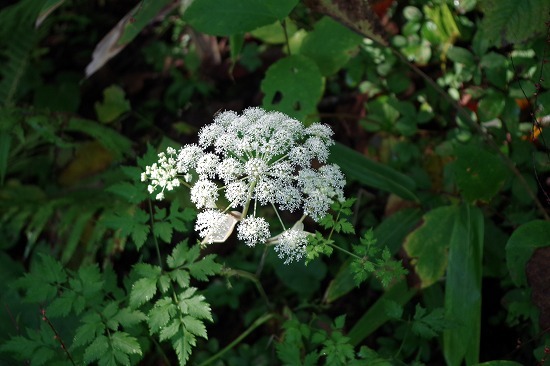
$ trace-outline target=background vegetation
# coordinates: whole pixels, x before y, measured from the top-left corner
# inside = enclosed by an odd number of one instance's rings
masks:
[[[550,129],[549,2],[544,0],[415,0],[401,1],[261,0],[127,1],[25,0],[8,2],[0,11],[0,220],[0,363],[40,365],[168,365],[172,364],[215,365],[463,365],[545,365],[550,353],[550,158],[548,144]],[[186,190],[179,190],[162,202],[152,201],[139,177],[145,166],[153,162],[158,151],[196,141],[197,132],[217,111],[258,106],[283,112],[308,124],[318,120],[332,125],[337,142],[330,158],[348,175],[347,196],[357,198],[340,207],[319,227],[305,223],[343,248],[360,254],[361,265],[371,270],[357,277],[357,263],[338,250],[309,262],[284,265],[272,250],[250,249],[235,239],[201,249],[193,230],[195,215]],[[400,261],[409,274],[403,276],[395,261]]]

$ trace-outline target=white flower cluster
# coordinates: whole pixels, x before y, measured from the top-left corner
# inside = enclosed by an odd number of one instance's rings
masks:
[[[240,115],[232,111],[225,111],[216,116],[213,123],[205,126],[199,131],[199,143],[187,145],[177,151],[171,147],[164,153],[159,153],[159,162],[147,167],[141,177],[142,181],[149,181],[148,191],[152,193],[160,188],[157,199],[163,199],[165,190],[169,191],[181,184],[191,187],[191,200],[200,211],[195,228],[206,243],[225,241],[237,223],[238,238],[250,246],[268,242],[277,244],[275,249],[281,258],[286,259],[285,263],[301,259],[305,253],[308,233],[294,227],[271,239],[269,224],[263,217],[256,216],[256,206],[272,206],[275,210],[304,211],[300,223],[307,215],[318,222],[326,213],[334,199],[344,201],[343,190],[345,179],[338,166],[333,164],[314,167],[325,163],[329,155],[329,147],[333,144],[331,127],[317,123],[308,127],[284,114],[277,112],[267,112],[260,108],[248,108]],[[228,203],[227,207],[219,208],[218,203],[222,194]],[[237,208],[242,208],[242,212],[228,212]]]

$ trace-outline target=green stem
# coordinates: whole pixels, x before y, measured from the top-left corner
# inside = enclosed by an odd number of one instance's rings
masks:
[[[246,218],[247,213],[249,208],[252,196],[256,183],[257,183],[256,180],[255,180],[250,183],[250,184],[248,192],[247,200],[241,216],[243,219]]]
[[[271,305],[263,287],[260,282],[258,278],[255,274],[242,270],[227,268],[222,271],[222,275],[228,277],[237,276],[245,278],[253,282],[261,296],[264,300],[269,310]]]
[[[349,255],[358,259],[362,259],[363,258],[359,256],[333,243],[329,243],[327,244],[334,248],[339,250]]]
[[[253,324],[234,340],[228,345],[220,351],[205,361],[198,365],[200,366],[205,366],[210,364],[222,356],[228,351],[232,349],[257,328],[271,319],[275,317],[275,314],[269,313],[255,320]]]
[[[160,252],[158,241],[155,234],[154,230],[154,226],[153,213],[151,201],[152,200],[148,199],[149,212],[150,216],[150,223],[153,236],[153,239],[155,246],[158,261],[161,269],[163,268],[163,264],[162,259]]]

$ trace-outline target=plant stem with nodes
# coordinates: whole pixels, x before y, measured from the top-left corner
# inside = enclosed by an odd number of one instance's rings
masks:
[[[52,323],[46,315],[46,313],[45,309],[41,309],[40,312],[42,316],[42,320],[48,324],[48,325],[54,333],[55,337],[56,340],[60,343],[61,347],[66,354],[68,358],[73,366],[77,366],[76,365],[70,353],[64,343],[61,337]]]

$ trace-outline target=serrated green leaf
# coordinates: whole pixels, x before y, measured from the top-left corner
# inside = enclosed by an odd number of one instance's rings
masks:
[[[151,310],[149,311],[147,320],[151,333],[156,333],[166,325],[170,321],[171,317],[175,314],[177,309],[175,305],[170,297],[164,297],[157,301]]]
[[[83,361],[87,364],[100,359],[103,355],[109,351],[109,345],[107,337],[103,335],[100,335],[87,347],[83,357]]]
[[[122,236],[131,236],[138,250],[139,250],[146,240],[150,229],[148,222],[149,220],[149,215],[144,211],[134,206],[130,206],[125,210],[108,212],[103,218],[102,223],[108,227],[117,230],[119,230]]]
[[[130,294],[130,306],[134,307],[138,307],[147,302],[151,300],[157,292],[157,287],[156,285],[158,277],[149,277],[147,278],[142,278],[136,281],[132,286]]]
[[[53,349],[46,347],[38,347],[32,354],[32,356],[30,364],[32,366],[40,366],[46,364],[55,356],[55,352]]]
[[[48,306],[46,310],[48,317],[52,318],[61,317],[66,317],[70,312],[77,295],[74,291],[67,289],[62,295],[54,299]]]
[[[484,35],[490,43],[500,47],[513,43],[518,43],[523,42],[535,36],[545,34],[546,28],[545,23],[548,19],[548,15],[550,11],[550,3],[545,0],[525,0],[520,2],[513,0],[479,0],[480,7],[484,14],[480,27]]]
[[[412,324],[411,330],[417,335],[423,338],[428,339],[435,337],[448,327],[448,322],[445,318],[444,309],[441,308],[435,309],[427,314],[426,315],[426,310],[419,305],[416,305],[416,310]]]
[[[143,321],[147,321],[147,316],[139,310],[135,310],[128,308],[123,308],[118,311],[118,313],[112,318],[117,322],[123,327],[128,328],[126,327],[131,327]]]
[[[203,281],[207,281],[209,276],[217,275],[222,270],[222,265],[214,262],[215,256],[211,254],[204,257],[200,260],[196,262],[189,264],[188,267],[190,273],[192,277],[198,280]]]
[[[181,365],[186,365],[192,350],[192,347],[196,345],[196,338],[189,332],[184,329],[186,328],[181,327],[177,335],[172,338],[172,345],[175,351],[179,361]]]
[[[128,202],[134,204],[138,204],[146,200],[148,196],[147,191],[141,187],[135,184],[128,182],[121,182],[112,185],[106,188],[106,191],[113,193],[123,198]]]
[[[306,116],[315,112],[317,104],[322,96],[324,85],[324,80],[320,71],[315,63],[307,57],[299,55],[293,55],[281,59],[270,66],[266,73],[261,85],[261,90],[265,93],[262,104],[266,110],[277,110],[286,114],[299,120],[304,120]]]
[[[159,238],[163,241],[170,244],[172,236],[173,228],[172,224],[168,222],[156,222],[154,225],[154,232],[155,236]]]
[[[180,299],[178,304],[180,311],[184,314],[188,314],[196,318],[201,319],[205,319],[212,320],[210,305],[205,301],[205,297],[201,295],[195,295],[196,288],[189,288],[177,297]]]
[[[248,32],[260,27],[271,24],[286,17],[299,1],[297,0],[240,0],[237,2],[226,3],[215,0],[195,0],[191,4],[184,12],[183,19],[201,32],[214,35],[225,36]]]
[[[78,277],[83,285],[82,294],[86,299],[91,299],[97,296],[103,287],[104,283],[104,280],[102,275],[97,264],[86,266],[80,268],[78,272]]]
[[[159,334],[159,340],[162,341],[167,340],[171,338],[179,331],[182,324],[179,318],[175,318],[166,326],[162,327]]]
[[[75,334],[71,348],[75,348],[83,346],[88,344],[94,340],[97,335],[103,334],[105,327],[98,314],[93,313],[91,317],[87,317],[85,321],[81,326],[77,328]]]
[[[111,344],[114,350],[120,351],[126,354],[136,354],[141,355],[142,353],[141,348],[136,338],[128,334],[129,333],[119,331],[111,334]]]
[[[186,329],[188,331],[194,335],[207,339],[207,332],[203,322],[191,316],[185,316],[182,320],[182,322]]]
[[[194,261],[200,253],[200,249],[197,245],[190,250],[187,243],[186,239],[175,246],[171,254],[167,259],[167,264],[169,268],[174,269],[181,266],[188,261],[188,257],[195,257],[190,261]]]

